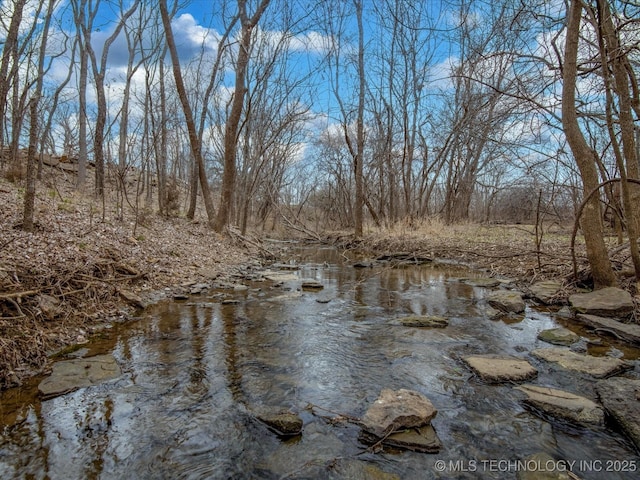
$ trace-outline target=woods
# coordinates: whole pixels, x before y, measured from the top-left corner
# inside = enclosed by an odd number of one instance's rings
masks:
[[[532,2],[453,0],[438,2],[364,2],[357,0],[310,2],[223,0],[207,5],[161,1],[157,10],[145,2],[120,0],[68,1],[5,0],[1,3],[0,112],[0,168],[4,177],[25,187],[24,204],[13,206],[27,232],[37,223],[36,190],[44,159],[54,156],[72,161],[78,190],[93,194],[102,216],[149,215],[196,217],[200,204],[212,229],[221,234],[230,226],[266,234],[277,232],[351,230],[358,239],[369,229],[417,226],[434,218],[449,224],[464,222],[517,223],[571,227],[583,200],[594,190],[579,219],[596,288],[617,283],[608,252],[608,236],[615,231],[619,242],[628,241],[636,278],[640,278],[640,254],[636,240],[640,234],[638,145],[640,108],[637,75],[640,6],[631,1],[573,0],[566,6],[543,0]],[[104,195],[116,195],[118,212],[107,212]]]

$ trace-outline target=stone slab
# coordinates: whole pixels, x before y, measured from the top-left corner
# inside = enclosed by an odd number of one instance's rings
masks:
[[[562,287],[562,283],[552,280],[544,280],[546,281],[541,281],[534,284],[529,287],[532,297],[541,302],[545,304],[553,303],[554,299]]]
[[[579,314],[575,317],[578,321],[596,330],[597,333],[608,333],[623,341],[635,344],[640,346],[640,325],[623,323],[611,318],[604,317],[586,314]]]
[[[640,380],[617,377],[600,381],[596,384],[596,388],[599,398],[608,414],[612,417],[625,433],[634,443],[639,450],[640,448]]]
[[[574,344],[580,340],[580,336],[570,330],[562,327],[555,328],[541,331],[538,335],[537,338],[548,343],[557,345],[568,346]]]
[[[524,359],[515,357],[498,355],[486,354],[488,355],[476,355],[465,357],[463,360],[480,378],[489,383],[520,382],[528,380],[535,377],[538,372],[529,362]]]
[[[116,378],[121,375],[121,371],[114,357],[109,354],[85,358],[56,362],[53,366],[52,373],[39,384],[38,389],[41,395],[46,398],[50,398],[71,392],[77,389],[99,384],[105,381]]]
[[[503,312],[510,313],[521,313],[525,311],[525,304],[520,292],[509,290],[498,290],[489,293],[486,297],[487,303],[492,307]]]
[[[591,400],[573,393],[548,387],[526,384],[514,388],[525,393],[527,397],[524,401],[525,404],[550,416],[582,425],[593,425],[600,426],[604,425],[604,411],[602,407]]]
[[[630,293],[619,288],[613,287],[608,287],[591,292],[574,294],[569,297],[569,301],[573,309],[579,313],[603,316],[606,317],[625,317],[632,313],[634,309],[633,301]]]
[[[596,378],[605,378],[620,373],[634,367],[630,363],[622,360],[610,357],[597,357],[585,354],[575,353],[567,349],[559,348],[544,348],[531,351],[532,355],[540,359],[550,362],[556,363],[566,369],[588,374]]]

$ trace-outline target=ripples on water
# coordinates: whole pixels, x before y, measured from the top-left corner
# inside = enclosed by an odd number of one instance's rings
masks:
[[[516,473],[484,469],[469,472],[470,461],[523,459],[538,451],[569,460],[640,460],[626,440],[610,430],[590,431],[545,421],[523,409],[511,386],[490,386],[476,380],[458,359],[468,353],[503,353],[524,356],[539,345],[537,332],[558,325],[549,314],[528,310],[524,320],[508,323],[486,319],[483,310],[484,289],[471,287],[457,279],[475,274],[454,267],[428,266],[397,269],[379,267],[361,270],[340,265],[334,251],[327,251],[329,264],[315,253],[297,275],[318,280],[326,287],[322,291],[291,295],[292,291],[266,283],[251,284],[248,291],[236,294],[240,302],[231,306],[216,303],[215,297],[196,297],[186,302],[165,302],[148,309],[143,320],[114,328],[108,340],[91,343],[91,354],[113,352],[124,373],[115,381],[42,402],[34,396],[34,385],[2,394],[0,417],[7,424],[18,411],[23,418],[0,436],[0,478],[104,479],[129,478],[372,478],[372,466],[406,479],[441,478],[516,478]],[[404,452],[369,453],[357,440],[358,428],[350,423],[331,424],[321,417],[342,414],[359,418],[383,388],[419,390],[432,400],[439,412],[433,423],[444,445],[439,455]],[[285,407],[300,414],[305,423],[303,436],[283,442],[251,417],[251,409],[262,406]],[[541,365],[538,382],[594,396],[592,382],[566,374],[550,373]],[[410,313],[448,316],[451,324],[445,329],[412,329],[398,325],[397,318]],[[637,478],[637,473],[580,472],[580,479]],[[436,459],[458,465],[459,471],[437,472]],[[625,349],[626,355],[637,359],[637,350]]]

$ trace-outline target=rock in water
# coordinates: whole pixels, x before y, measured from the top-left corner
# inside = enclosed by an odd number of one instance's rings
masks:
[[[541,302],[545,304],[553,303],[554,299],[562,287],[562,284],[559,282],[551,280],[544,280],[546,281],[541,281],[534,284],[529,288],[531,292],[532,297]]]
[[[362,432],[360,437],[365,443],[374,444],[380,442],[384,445],[428,453],[437,453],[441,447],[441,443],[430,423],[436,415],[437,411],[431,402],[423,395],[418,392],[405,389],[396,390],[384,389],[376,401],[367,411],[362,419]]]
[[[486,296],[487,303],[492,307],[500,311],[508,313],[521,313],[525,311],[525,304],[521,293],[516,291],[502,290],[491,292]]]
[[[640,380],[617,377],[604,380],[597,383],[596,388],[599,398],[608,414],[613,418],[627,435],[634,443],[639,450],[640,448],[640,399],[638,395],[640,391]]]
[[[630,363],[619,359],[608,357],[597,357],[589,355],[576,353],[566,349],[560,348],[544,348],[532,351],[531,354],[536,357],[545,361],[557,363],[564,368],[588,374],[596,378],[605,378],[620,373],[634,367]]]
[[[580,336],[573,332],[563,327],[551,329],[541,331],[538,335],[537,338],[548,343],[564,346],[568,346],[574,344],[580,340]]]
[[[585,314],[597,315],[607,317],[625,317],[632,313],[634,309],[633,301],[630,293],[619,288],[613,287],[609,287],[587,293],[576,294],[569,296],[569,301],[571,305],[577,312]]]
[[[560,460],[555,459],[546,453],[540,452],[527,457],[524,461],[528,468],[522,470],[518,470],[517,476],[517,480],[569,480],[579,478],[574,475],[570,476],[568,472],[567,463]]]
[[[264,408],[259,410],[255,414],[256,418],[267,426],[278,435],[283,436],[294,436],[298,435],[302,432],[303,422],[299,416],[287,410],[273,410]]]
[[[449,322],[446,318],[439,316],[430,316],[413,315],[405,317],[398,319],[403,326],[412,327],[435,328],[442,328],[447,327]]]
[[[320,290],[324,288],[324,286],[321,282],[311,279],[306,279],[302,281],[301,286],[302,290]]]
[[[39,391],[44,398],[50,398],[70,392],[77,389],[94,385],[113,379],[121,375],[121,371],[115,359],[112,355],[107,354],[87,358],[56,362],[53,366],[52,374],[41,382],[38,387]]]
[[[604,425],[604,411],[599,405],[587,398],[568,392],[552,388],[526,384],[515,388],[527,394],[527,399],[523,400],[525,404],[554,417],[581,425],[593,425],[600,426]]]
[[[463,282],[474,287],[491,288],[499,286],[501,282],[495,278],[488,278],[485,277],[481,278],[475,278],[465,279]]]
[[[384,437],[382,443],[387,446],[415,451],[423,453],[438,453],[442,444],[435,431],[431,425],[425,425],[425,426],[402,430]],[[369,444],[374,444],[381,440],[381,439],[363,430],[360,437],[363,442]]]
[[[395,430],[400,430],[428,425],[438,412],[431,402],[423,395],[412,390],[402,389],[395,391],[388,389],[383,389],[379,397],[367,411],[362,419],[362,428],[380,438]]]
[[[485,355],[476,355],[465,357],[464,362],[483,380],[490,383],[515,382],[521,382],[531,379],[537,375],[537,370],[525,360],[520,358],[500,355],[487,354]]]
[[[584,314],[577,314],[576,319],[594,329],[599,333],[608,333],[621,340],[638,345],[640,345],[640,325],[632,323],[623,323],[611,318],[608,318],[594,315]]]

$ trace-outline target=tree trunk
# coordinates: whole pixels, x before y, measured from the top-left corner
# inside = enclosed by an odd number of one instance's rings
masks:
[[[179,98],[182,105],[184,115],[187,126],[192,154],[198,166],[199,179],[203,194],[208,221],[210,226],[214,225],[215,214],[210,189],[207,178],[204,162],[201,151],[201,145],[198,139],[194,118],[182,77],[177,50],[171,26],[171,22],[168,11],[166,0],[161,0],[159,4],[168,47],[172,61],[174,77]]]
[[[43,85],[45,55],[52,12],[55,0],[49,0],[44,22],[42,34],[42,39],[38,56],[37,75],[34,92],[29,104],[30,124],[28,153],[27,156],[27,167],[26,184],[23,217],[23,230],[31,232],[34,228],[34,218],[36,183],[36,161],[39,132],[39,124],[38,111]]]
[[[355,0],[357,22],[358,26],[358,76],[359,82],[356,145],[356,154],[354,158],[355,203],[354,206],[354,234],[357,239],[363,236],[363,213],[364,199],[363,176],[364,146],[364,114],[365,92],[364,51],[363,9],[362,0]]]
[[[26,0],[18,0],[14,5],[14,10],[3,46],[2,57],[0,61],[0,119],[4,119],[7,99],[11,83],[9,78],[9,66],[11,62],[11,58],[16,49],[22,16]],[[0,123],[0,150],[4,145],[4,126]],[[14,63],[18,60],[14,58]]]
[[[581,0],[572,0],[569,7],[563,71],[562,112],[562,124],[568,142],[580,172],[583,184],[583,196],[598,186],[598,175],[595,162],[595,153],[588,145],[579,126],[576,108],[576,80],[578,68],[577,60],[579,41],[580,26],[582,15],[582,5]],[[595,289],[616,285],[616,279],[610,263],[603,235],[600,204],[598,196],[594,195],[585,207],[581,223],[587,251],[587,257],[591,267]]]
[[[252,18],[248,18],[246,10],[246,0],[238,0],[238,9],[241,26],[241,36],[239,44],[235,72],[235,88],[230,113],[225,126],[224,149],[224,163],[222,183],[221,202],[214,225],[214,231],[221,233],[228,224],[233,202],[236,174],[236,160],[238,131],[242,114],[246,90],[245,81],[249,59],[252,31],[269,4],[269,0],[262,0]]]

